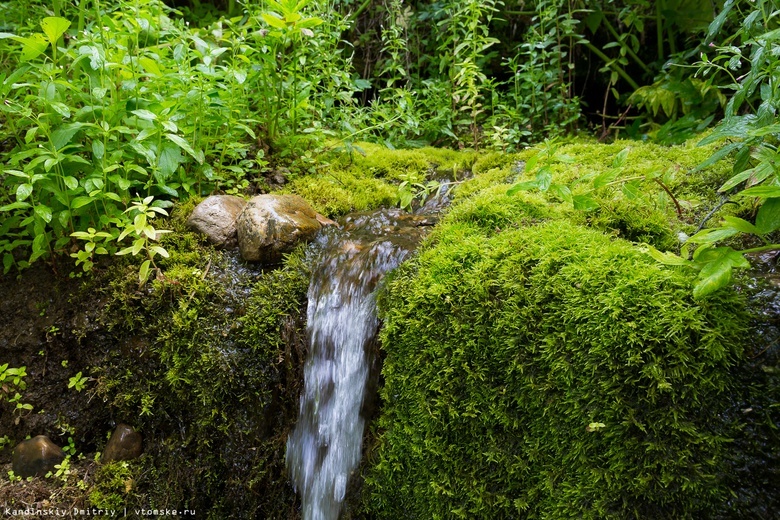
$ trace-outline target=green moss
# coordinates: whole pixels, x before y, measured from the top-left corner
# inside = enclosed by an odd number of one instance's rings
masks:
[[[381,342],[387,354],[384,364],[383,413],[376,426],[380,443],[370,456],[366,482],[366,515],[378,518],[670,518],[703,517],[729,495],[718,477],[728,445],[720,414],[728,404],[729,368],[741,355],[740,339],[745,329],[743,301],[731,290],[700,304],[691,300],[691,272],[661,267],[629,243],[560,219],[492,233],[460,216],[438,230],[438,238],[417,260],[401,268],[389,281],[381,306],[385,323]]]
[[[244,268],[232,253],[215,251],[194,234],[180,230],[164,240],[171,257],[160,261],[164,276],[138,289],[135,265],[119,266],[108,276],[114,280],[106,296],[109,301],[103,318],[113,324],[114,333],[122,338],[99,375],[98,392],[109,402],[114,416],[137,418],[137,428],[144,435],[146,456],[141,460],[143,477],[137,481],[139,492],[125,506],[190,507],[208,514],[210,518],[225,518],[238,511],[248,517],[281,518],[297,501],[291,487],[283,485],[285,438],[297,410],[298,370],[305,345],[304,318],[309,275],[301,249],[287,257],[283,267],[264,272]]]
[[[88,495],[91,507],[116,511],[124,510],[129,500],[129,496],[135,486],[138,476],[129,462],[115,462],[98,466],[93,482]]]
[[[409,150],[391,150],[374,144],[358,143],[363,153],[341,154],[330,165],[323,167],[319,173],[295,178],[283,191],[300,195],[309,201],[318,212],[333,217],[356,211],[362,211],[396,205],[398,197],[398,184],[405,180],[417,184],[435,176],[457,177],[470,168],[476,159],[476,154],[442,149],[428,148]]]

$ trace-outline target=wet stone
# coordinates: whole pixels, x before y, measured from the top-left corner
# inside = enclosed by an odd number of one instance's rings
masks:
[[[235,246],[237,238],[236,223],[237,218],[247,204],[246,200],[240,197],[227,195],[217,195],[208,197],[195,207],[187,222],[188,227],[206,236],[209,242],[219,247],[230,247]]]
[[[131,427],[125,424],[119,424],[111,436],[103,453],[102,461],[107,463],[109,462],[131,460],[139,457],[142,453],[142,436]]]
[[[23,478],[38,476],[43,476],[50,471],[54,470],[56,465],[64,461],[65,455],[62,449],[51,441],[47,436],[40,435],[33,438],[21,442],[14,450],[13,454],[12,469],[14,474]]]
[[[274,264],[280,262],[284,253],[292,251],[300,241],[310,241],[322,226],[315,212],[304,199],[296,195],[261,195],[251,198],[237,220],[237,228],[239,248],[242,258],[247,261]]]

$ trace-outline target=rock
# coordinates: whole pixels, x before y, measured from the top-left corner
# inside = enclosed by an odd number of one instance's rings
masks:
[[[65,454],[61,448],[53,443],[47,436],[40,435],[30,439],[23,441],[14,449],[12,459],[12,469],[14,474],[23,478],[38,476],[44,476],[47,472],[55,470],[55,465],[61,463],[65,458]]]
[[[315,217],[316,219],[323,227],[328,226],[337,226],[337,223],[335,221],[328,218],[318,213],[316,213]]]
[[[116,461],[121,461],[134,459],[139,457],[142,453],[142,436],[131,427],[125,424],[119,424],[111,436],[103,453],[101,460],[106,463]]]
[[[240,197],[228,195],[214,195],[206,198],[194,209],[187,222],[188,227],[205,235],[210,242],[218,247],[230,247],[236,244],[236,221],[239,215],[247,204],[246,200]]]
[[[322,226],[317,217],[317,213],[298,195],[259,195],[250,199],[236,222],[240,254],[245,260],[270,264],[281,262],[282,254],[290,251],[301,241],[310,241]]]

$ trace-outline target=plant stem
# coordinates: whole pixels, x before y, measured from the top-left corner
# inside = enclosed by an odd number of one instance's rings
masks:
[[[609,57],[591,43],[586,41],[584,44],[589,50],[595,54],[607,64],[611,68],[620,75],[623,79],[627,81],[631,87],[635,90],[640,88],[637,82],[632,79],[621,67],[614,63],[610,63],[613,61]]]
[[[627,53],[648,75],[651,71],[647,64],[642,60],[620,36],[614,27],[609,21],[607,17],[604,17],[603,20],[608,30],[619,44],[625,49]]]

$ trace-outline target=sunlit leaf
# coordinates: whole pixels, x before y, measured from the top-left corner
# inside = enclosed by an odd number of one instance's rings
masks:
[[[71,24],[69,20],[59,17],[45,17],[40,23],[42,29],[52,46],[55,46],[60,37],[67,31]]]

